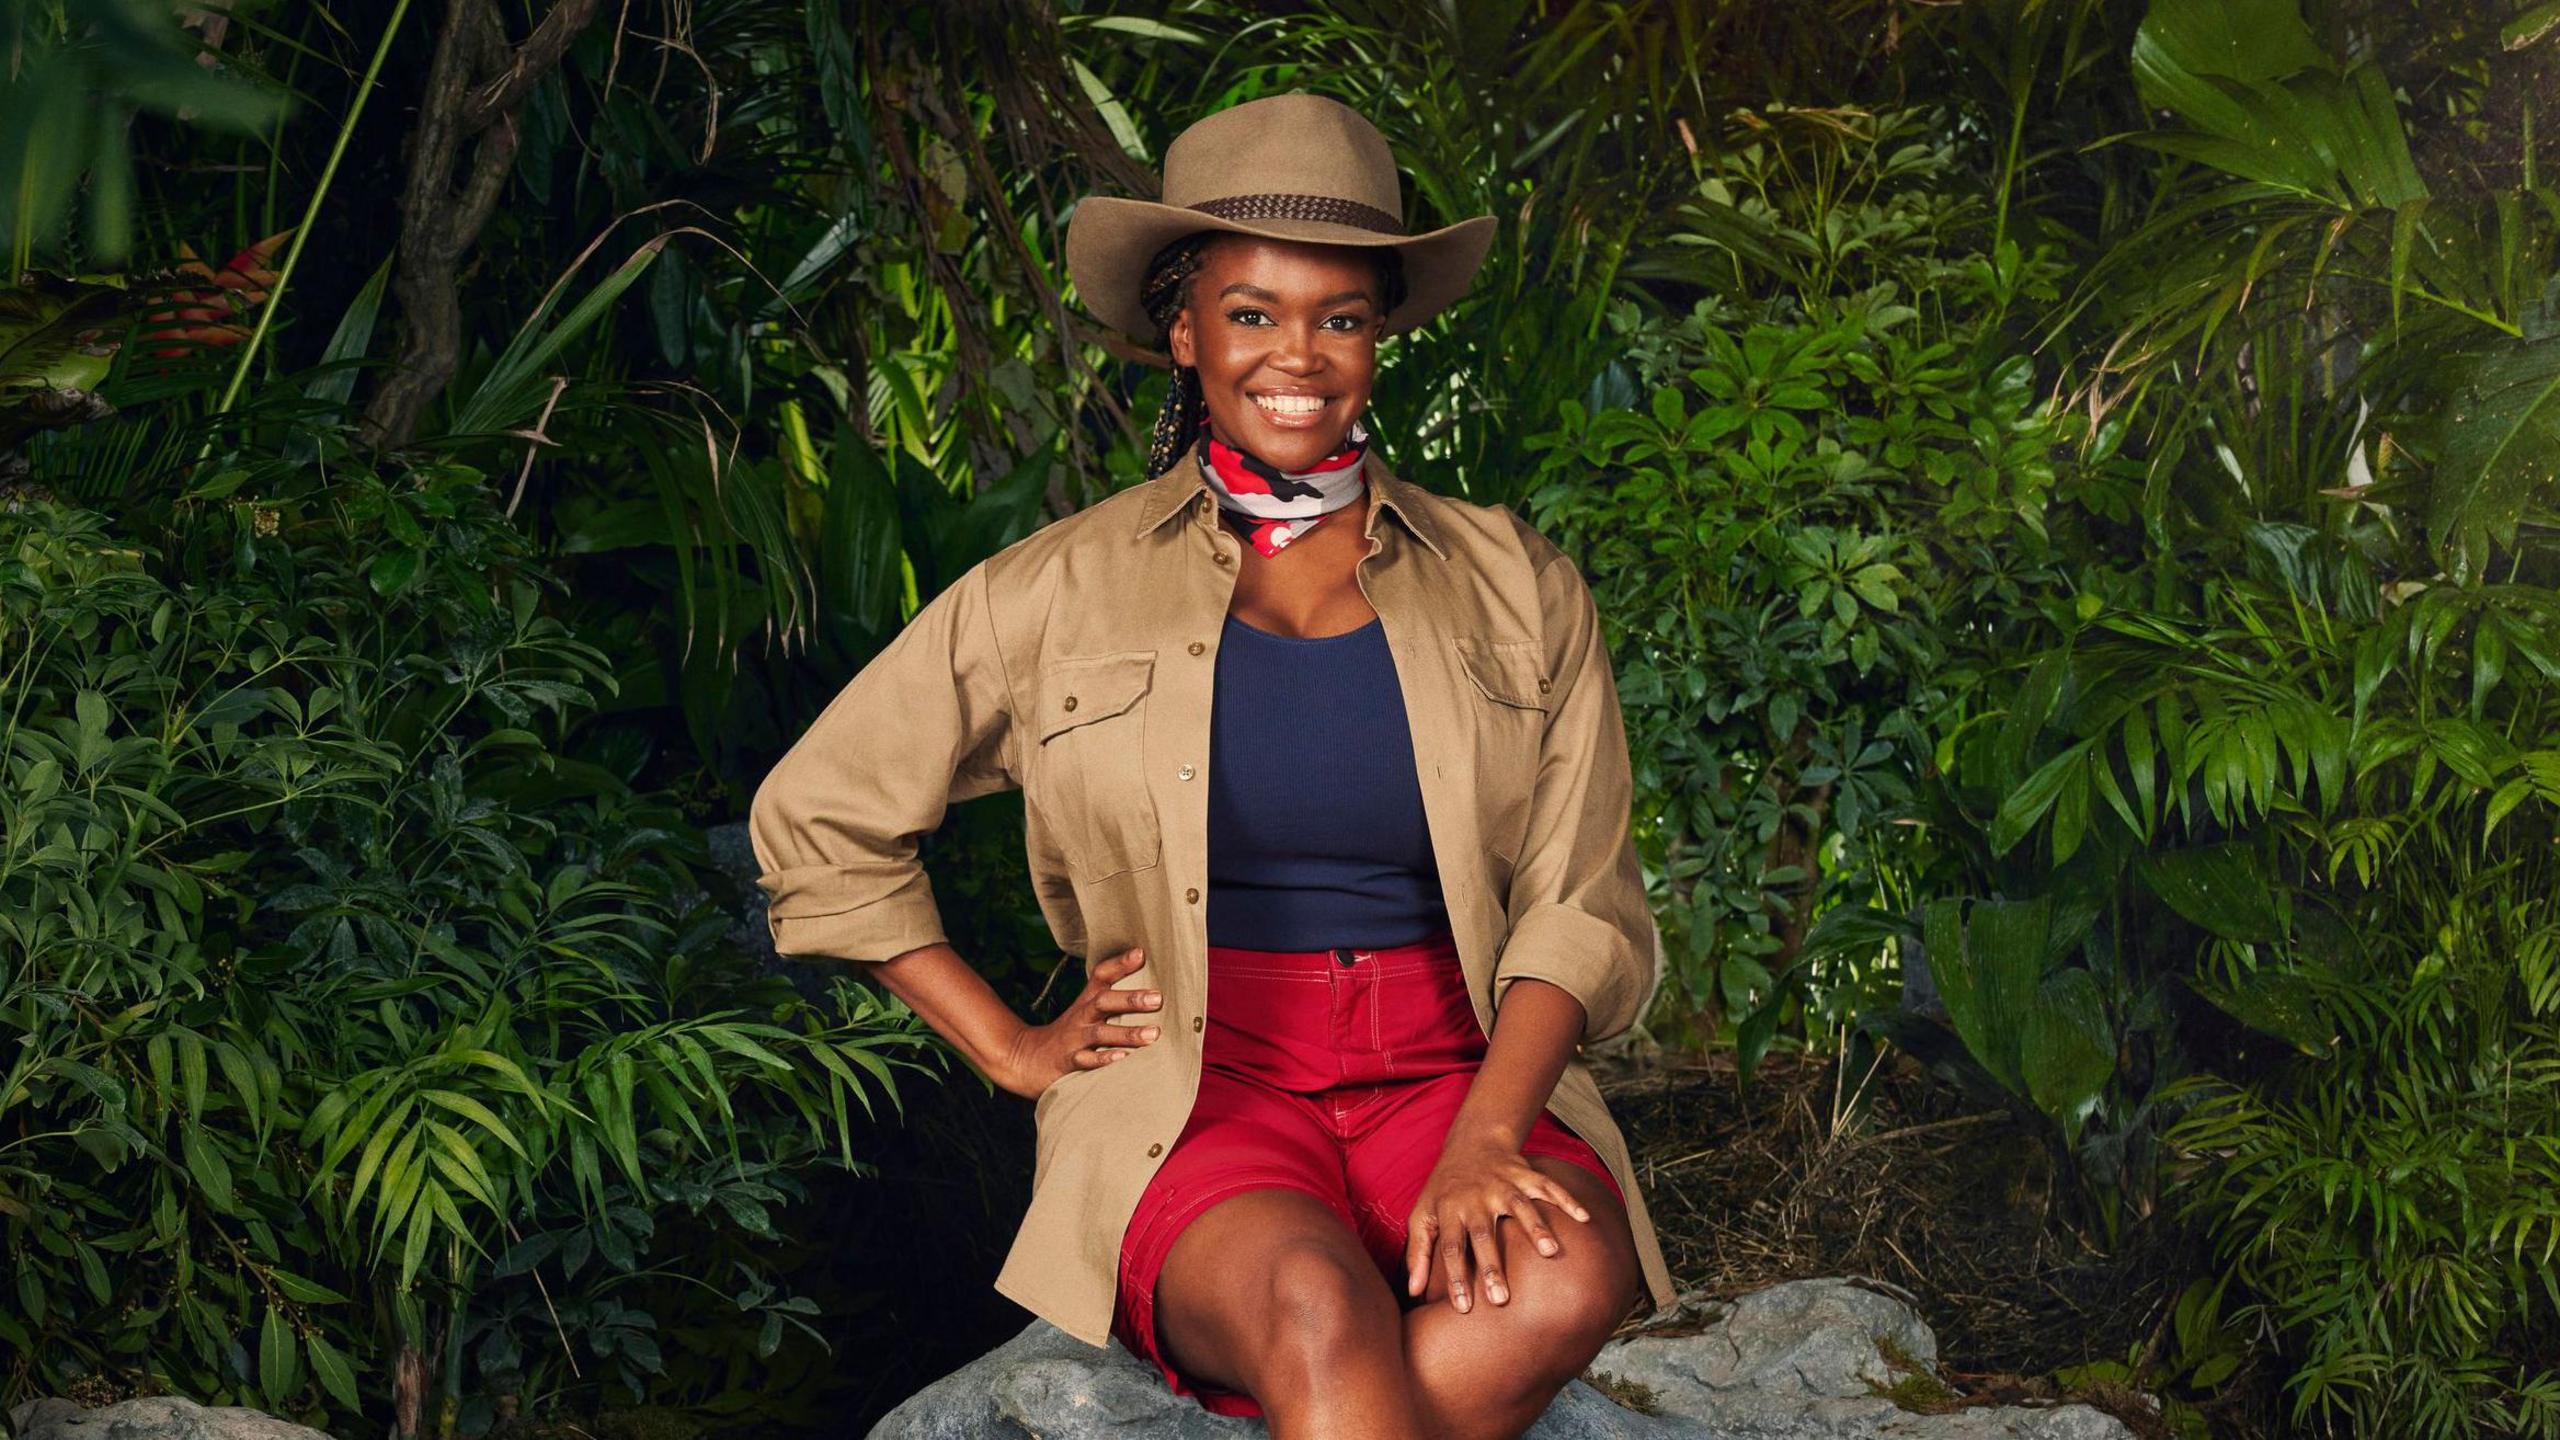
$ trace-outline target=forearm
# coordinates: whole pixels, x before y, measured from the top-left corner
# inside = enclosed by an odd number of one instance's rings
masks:
[[[1524,977],[1509,984],[1496,1015],[1486,1055],[1451,1126],[1449,1144],[1494,1140],[1515,1151],[1523,1144],[1575,1052],[1586,1019],[1581,1003],[1567,990],[1543,980]]]
[[[1018,1039],[1029,1027],[950,944],[938,942],[906,951],[888,961],[864,962],[885,988],[904,1002],[991,1082],[1010,1093],[1021,1093],[1011,1072]]]

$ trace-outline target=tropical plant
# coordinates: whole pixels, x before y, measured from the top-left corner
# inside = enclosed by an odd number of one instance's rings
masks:
[[[253,460],[196,488],[188,546],[161,553],[121,538],[96,514],[37,501],[0,512],[0,759],[0,1006],[9,1068],[0,1083],[0,1208],[15,1301],[0,1317],[17,1389],[148,1370],[154,1384],[312,1419],[452,1404],[475,1432],[504,1392],[543,1406],[610,1393],[638,1397],[662,1376],[773,1352],[812,1313],[759,1258],[811,1169],[860,1167],[848,1131],[928,1038],[912,1017],[843,982],[817,1002],[741,967],[663,802],[562,743],[591,710],[604,659],[540,612],[547,583],[475,471],[451,462],[381,477],[333,454],[325,473]]]
[[[1793,114],[1745,116],[1750,142],[1734,144],[1679,212],[1683,226],[1629,270],[1713,282],[1722,293],[1673,322],[1619,306],[1614,341],[1643,407],[1592,412],[1567,400],[1561,430],[1528,443],[1546,454],[1528,513],[1587,566],[1618,664],[1643,808],[1643,848],[1658,873],[1683,1020],[1701,1041],[1729,1022],[1746,1072],[1782,1032],[1822,1034],[1887,999],[1879,945],[1810,938],[1836,906],[1908,908],[1929,860],[1903,825],[1931,753],[1927,727],[1951,664],[1961,617],[2030,589],[2055,449],[2071,428],[2031,391],[2032,362],[2009,348],[2001,323],[2012,307],[2053,292],[2051,262],[1977,251],[1983,215],[1946,198],[1952,150],[1928,139],[1943,123],[1925,112]]]

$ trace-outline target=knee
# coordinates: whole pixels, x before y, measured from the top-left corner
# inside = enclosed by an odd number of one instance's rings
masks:
[[[1555,1266],[1552,1273],[1527,1275],[1514,1283],[1508,1307],[1516,1313],[1509,1318],[1523,1338],[1520,1354],[1536,1357],[1537,1367],[1549,1371],[1536,1379],[1560,1384],[1580,1374],[1633,1307],[1632,1277],[1616,1255],[1579,1264],[1561,1265],[1530,1253],[1529,1267]]]
[[[1375,1267],[1364,1254],[1344,1246],[1305,1241],[1284,1243],[1273,1253],[1268,1271],[1264,1319],[1270,1339],[1269,1356],[1274,1363],[1318,1367],[1328,1365],[1346,1354],[1372,1352],[1378,1345],[1400,1343],[1401,1315]]]

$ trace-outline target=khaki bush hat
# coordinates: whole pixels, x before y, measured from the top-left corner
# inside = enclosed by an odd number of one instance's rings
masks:
[[[1497,223],[1490,213],[1419,235],[1405,233],[1399,173],[1385,138],[1363,115],[1331,98],[1297,90],[1238,104],[1201,118],[1176,137],[1166,151],[1161,202],[1095,195],[1079,201],[1070,220],[1065,245],[1066,265],[1083,304],[1107,325],[1146,344],[1157,334],[1139,299],[1147,264],[1163,246],[1192,231],[1210,229],[1275,239],[1396,249],[1402,256],[1408,295],[1386,318],[1385,333],[1396,334],[1421,324],[1466,291],[1490,247]]]

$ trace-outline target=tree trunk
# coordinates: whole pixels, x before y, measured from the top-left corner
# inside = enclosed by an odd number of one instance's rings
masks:
[[[493,0],[450,0],[431,65],[400,203],[401,231],[393,283],[402,319],[401,353],[369,402],[359,433],[376,449],[405,445],[456,369],[462,340],[458,288],[459,268],[507,184],[518,141],[515,113],[532,86],[556,66],[567,47],[595,16],[598,0],[556,0],[522,45],[510,45]]]

